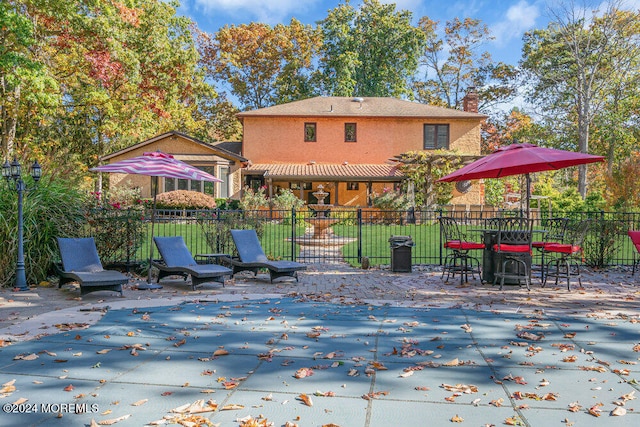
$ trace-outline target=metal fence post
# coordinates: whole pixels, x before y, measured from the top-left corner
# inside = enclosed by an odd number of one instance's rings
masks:
[[[359,263],[363,262],[362,261],[362,209],[358,207],[357,214],[357,230],[358,234],[357,253],[358,254],[357,258]]]
[[[292,261],[296,261],[296,250],[295,252],[296,245],[295,240],[296,242],[296,221],[297,223],[296,215],[296,211],[295,207],[291,207],[291,211],[291,257]]]

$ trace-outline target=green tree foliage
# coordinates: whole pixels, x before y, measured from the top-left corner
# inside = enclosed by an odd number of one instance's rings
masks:
[[[85,174],[87,168],[96,164],[100,156],[170,129],[176,129],[197,134],[211,128],[213,111],[205,108],[209,105],[201,99],[215,99],[215,93],[198,68],[198,56],[190,29],[191,21],[176,15],[177,2],[156,0],[113,1],[109,0],[13,0],[8,5],[3,1],[1,16],[5,30],[2,41],[15,40],[20,42],[5,43],[6,51],[0,51],[5,58],[23,57],[19,62],[23,66],[1,67],[0,74],[7,73],[5,88],[19,89],[3,99],[3,112],[13,112],[16,118],[15,130],[16,150],[38,158],[49,173],[68,176]],[[11,126],[2,126],[2,137],[5,142],[11,138]]]
[[[454,184],[445,182],[435,182],[439,179],[461,167],[464,158],[451,151],[442,150],[428,151],[412,151],[401,154],[398,159],[402,163],[400,170],[408,179],[408,185],[413,186],[414,199],[413,206],[431,209],[437,206],[446,204],[451,200]]]
[[[638,48],[638,12],[624,12],[620,10],[622,2],[617,0],[609,3],[605,11],[578,7],[571,1],[561,3],[554,12],[553,20],[546,29],[536,30],[525,35],[523,53],[522,67],[526,72],[527,81],[531,83],[531,88],[528,97],[556,122],[563,122],[566,134],[576,133],[578,151],[588,153],[590,149],[591,128],[597,115],[602,113],[606,105],[629,80],[629,61],[637,64]],[[587,166],[579,167],[578,189],[583,199],[587,193]]]
[[[383,4],[377,0],[365,0],[357,11],[348,0],[329,11],[327,17],[319,22],[323,37],[318,78],[322,93],[332,96],[389,96],[393,97],[412,96],[409,81],[417,70],[419,57],[424,41],[424,34],[411,24],[412,14],[407,10],[397,11],[395,4]]]
[[[231,92],[239,101],[244,109],[256,109],[311,96],[310,74],[313,69],[313,58],[319,46],[319,40],[317,32],[293,18],[288,26],[279,24],[274,27],[263,23],[253,23],[236,26],[225,26],[213,36],[203,32],[198,33],[198,48],[202,57],[202,62],[209,76],[215,81],[226,82],[231,88]]]
[[[58,85],[43,61],[37,54],[36,25],[29,15],[25,13],[26,6],[21,0],[3,0],[0,4],[0,149],[4,156],[10,155],[14,150],[14,144],[18,130],[18,125],[24,118],[25,114],[33,114],[37,111],[55,106],[60,98],[58,94]]]
[[[516,94],[516,82],[517,72],[515,67],[500,62],[494,64],[489,53],[481,50],[484,44],[493,39],[487,26],[482,24],[480,20],[468,18],[461,20],[457,18],[446,22],[443,37],[439,32],[438,23],[425,16],[420,19],[418,26],[425,36],[426,43],[419,63],[426,69],[424,79],[417,79],[414,83],[415,98],[424,103],[452,108],[462,109],[462,100],[468,88],[476,86],[480,102],[479,109],[485,109],[500,103],[512,100]]]

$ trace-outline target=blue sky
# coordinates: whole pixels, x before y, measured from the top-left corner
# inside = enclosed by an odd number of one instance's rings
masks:
[[[495,40],[485,46],[485,50],[489,51],[494,59],[515,65],[521,56],[522,36],[529,29],[546,27],[548,20],[547,5],[549,0],[380,0],[384,3],[395,3],[398,9],[411,10],[415,22],[424,15],[443,24],[448,20],[468,17],[478,19],[490,27]],[[232,25],[254,22],[264,22],[269,24],[286,23],[293,17],[306,24],[313,24],[327,16],[327,11],[334,8],[341,2],[338,0],[181,0],[180,14],[187,16],[196,22],[199,28],[213,34],[221,27],[227,24]],[[361,4],[361,0],[352,0],[351,4],[356,8]]]

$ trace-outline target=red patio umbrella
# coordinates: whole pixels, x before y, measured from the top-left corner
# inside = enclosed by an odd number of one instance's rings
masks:
[[[454,172],[439,179],[438,182],[445,182],[462,181],[486,178],[498,178],[522,174],[526,175],[527,194],[526,203],[527,215],[529,214],[530,180],[530,173],[562,169],[568,167],[597,162],[604,161],[605,157],[575,152],[542,147],[526,143],[517,143],[502,147],[490,154],[469,164]]]
[[[146,175],[152,177],[152,185],[153,203],[151,221],[151,237],[149,245],[149,265],[148,282],[146,285],[138,286],[139,289],[148,289],[161,288],[161,286],[151,284],[151,264],[153,257],[153,242],[155,219],[156,200],[158,187],[158,177],[183,179],[218,182],[223,182],[214,176],[181,161],[175,159],[172,155],[158,151],[154,152],[146,152],[141,156],[136,157],[100,166],[90,169],[95,172],[101,172]]]

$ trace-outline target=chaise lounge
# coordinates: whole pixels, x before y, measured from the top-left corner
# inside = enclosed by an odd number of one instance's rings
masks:
[[[186,279],[191,276],[193,290],[201,284],[214,281],[224,284],[225,276],[231,276],[232,272],[229,268],[215,264],[198,264],[194,259],[181,236],[173,237],[154,237],[154,241],[162,258],[160,262],[153,260],[151,265],[159,270],[158,282],[165,277],[173,275],[181,275]]]
[[[263,250],[255,230],[251,229],[245,230],[231,230],[231,234],[238,253],[238,259],[226,257],[221,259],[233,267],[233,275],[242,271],[251,271],[257,274],[260,269],[268,269],[271,283],[275,278],[284,277],[294,277],[298,282],[298,277],[297,272],[306,269],[306,265],[293,261],[280,260],[276,261],[268,260]]]
[[[63,285],[68,283],[75,282],[79,283],[80,287],[81,296],[93,292],[105,290],[117,292],[122,296],[122,285],[127,283],[129,279],[126,275],[118,271],[104,269],[98,255],[95,243],[94,238],[91,237],[87,238],[57,238],[57,242],[61,257],[61,263],[54,264],[60,279],[59,284],[59,288]]]

